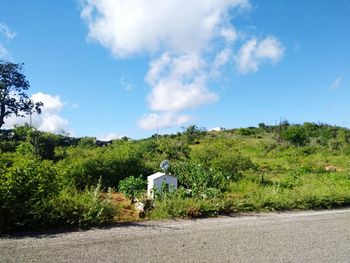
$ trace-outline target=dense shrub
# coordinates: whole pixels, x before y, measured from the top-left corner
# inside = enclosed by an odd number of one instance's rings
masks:
[[[138,196],[145,192],[147,186],[147,182],[145,180],[140,177],[137,177],[132,176],[128,177],[119,182],[119,185],[118,190],[123,193],[126,197],[133,199],[133,198]]]
[[[50,161],[43,161],[33,158],[29,159],[22,156],[13,159],[13,164],[9,167],[3,167],[3,173],[0,173],[0,231],[5,231],[13,229],[30,229],[42,227],[62,226],[66,225],[85,226],[95,224],[99,224],[111,221],[116,212],[112,204],[105,199],[100,199],[100,184],[95,189],[80,191],[68,186],[64,186],[62,181],[54,164]]]
[[[235,149],[233,147],[230,142],[226,142],[221,140],[216,142],[204,143],[192,149],[191,155],[191,159],[195,162],[199,163],[208,168],[211,168],[217,171],[221,171],[223,173],[231,180],[240,178],[242,176],[242,172],[251,169],[256,169],[256,167],[253,163],[249,158],[242,155]]]
[[[174,139],[160,139],[157,143],[157,153],[161,154],[163,161],[164,159],[171,160],[184,160],[189,157],[188,156],[190,151],[190,149],[187,144],[181,141]]]
[[[15,141],[9,140],[5,138],[1,137],[1,134],[0,137],[0,153],[10,152],[14,152],[16,150],[17,144]]]
[[[42,213],[40,213],[40,221],[42,226],[72,226],[85,227],[93,225],[97,225],[114,222],[112,221],[117,212],[116,208],[112,203],[108,194],[104,196],[101,195],[101,185],[99,184],[94,188],[86,189],[83,191],[79,191],[72,187],[65,187],[58,195],[42,204]]]
[[[142,155],[137,145],[132,142],[120,142],[107,147],[95,149],[71,148],[66,152],[66,158],[58,162],[60,172],[64,178],[75,185],[79,189],[83,189],[87,186],[96,185],[100,177],[102,178],[102,185],[105,187],[112,187],[117,188],[119,181],[129,176],[135,175],[146,174],[150,173],[144,162]]]
[[[216,192],[216,191],[212,189],[222,189],[224,184],[227,179],[223,173],[219,171],[204,167],[200,164],[189,162],[183,162],[171,166],[171,173],[177,177],[179,181],[179,184],[190,190],[192,196],[204,196],[209,193]]]
[[[241,128],[237,130],[237,134],[245,136],[248,136],[256,134],[261,131],[253,127],[249,127],[251,128]]]
[[[23,157],[15,162],[15,163],[2,174],[0,174],[0,228],[7,226],[18,227],[31,226],[36,224],[36,210],[41,203],[54,197],[60,191],[60,186],[57,175],[57,171],[50,161],[41,161],[34,159],[26,159]]]
[[[280,136],[282,139],[296,146],[305,146],[309,141],[309,137],[302,126],[290,126],[280,132]]]
[[[78,144],[79,147],[87,148],[91,147],[95,147],[96,145],[96,138],[92,137],[83,137],[81,138],[80,139],[80,140]]]
[[[199,143],[199,139],[205,135],[207,134],[205,128],[200,128],[195,125],[191,125],[187,127],[186,127],[183,132],[182,135],[185,139],[185,141],[189,144],[195,144]]]

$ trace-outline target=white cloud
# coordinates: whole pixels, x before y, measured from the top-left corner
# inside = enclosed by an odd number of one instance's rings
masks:
[[[59,96],[52,96],[48,94],[45,94],[41,92],[39,92],[32,95],[31,98],[34,102],[42,102],[44,105],[43,110],[42,108],[43,113],[52,113],[61,111],[64,105]]]
[[[190,83],[186,83],[181,80],[170,79],[166,79],[162,80],[153,88],[151,93],[148,98],[149,105],[151,110],[158,111],[179,111],[192,108],[195,108],[203,104],[214,102],[218,100],[218,96],[208,90],[205,86],[205,80],[199,78]]]
[[[82,6],[81,17],[88,25],[88,39],[97,42],[111,51],[114,56],[123,58],[145,53],[150,54],[153,58],[149,65],[149,69],[145,79],[151,89],[150,93],[146,98],[149,108],[153,113],[143,116],[138,125],[144,129],[154,128],[154,119],[158,122],[158,128],[180,125],[191,118],[186,114],[180,114],[179,112],[217,101],[218,97],[209,86],[210,80],[218,77],[226,64],[233,61],[241,73],[255,72],[263,62],[277,63],[283,55],[284,49],[281,43],[274,37],[267,37],[259,42],[255,37],[243,45],[236,55],[234,51],[235,44],[248,37],[232,25],[233,12],[241,10],[251,10],[250,0],[189,0],[185,1],[179,0],[81,0]],[[121,79],[121,86],[128,91],[133,88],[127,80]]]
[[[16,35],[16,33],[11,30],[5,23],[0,23],[0,34],[1,34],[8,40],[12,40]]]
[[[197,107],[203,104],[214,102],[218,99],[217,95],[209,91],[206,86],[206,77],[203,70],[204,64],[201,57],[192,54],[172,55],[165,53],[158,60],[151,62],[150,69],[146,77],[146,81],[151,85],[152,89],[150,94],[147,99],[151,110],[156,111],[172,111],[174,112]]]
[[[109,134],[104,134],[97,137],[98,140],[103,141],[109,141],[122,138],[123,136],[120,135],[115,133],[107,133]]]
[[[220,75],[220,69],[224,66],[230,61],[232,57],[232,53],[231,49],[227,48],[225,48],[222,50],[217,54],[216,54],[212,67],[210,74],[210,76],[217,77],[221,76]]]
[[[226,48],[227,49],[223,49],[220,53],[219,52],[215,58],[214,65],[217,67],[221,66],[225,64],[229,61],[230,57],[232,54],[232,53],[230,49]]]
[[[10,58],[10,54],[8,50],[0,43],[0,59],[6,59]]]
[[[139,127],[142,129],[150,130],[154,130],[158,128],[160,129],[163,128],[168,128],[174,126],[181,125],[186,123],[193,119],[193,117],[189,115],[184,114],[180,114],[169,112],[159,113],[152,113],[144,115],[139,121]]]
[[[6,24],[2,23],[0,23],[0,40],[4,40],[7,41],[11,40],[15,37],[16,33],[11,30]],[[11,59],[11,55],[7,48],[1,43],[0,44],[0,59],[9,60]]]
[[[154,0],[83,0],[81,16],[87,23],[89,28],[89,39],[96,41],[111,50],[114,55],[121,57],[143,52],[154,52],[166,50],[170,50],[176,52],[196,52],[203,49],[214,36],[218,27],[229,23],[229,11],[234,8],[250,8],[249,0],[223,0],[219,1],[211,0],[205,0],[201,1],[195,0],[172,0],[168,1]]]
[[[221,29],[220,34],[223,38],[224,37],[227,42],[231,44],[235,42],[237,40],[238,36],[237,32],[236,32],[235,28],[231,27],[225,27]]]
[[[272,63],[276,63],[282,58],[285,49],[280,41],[276,37],[270,36],[265,38],[259,42],[256,38],[254,38],[246,42],[239,50],[235,58],[235,63],[236,61],[238,71],[244,74],[257,71],[259,67],[263,62],[268,61]]]
[[[339,89],[341,83],[341,79],[339,76],[338,78],[334,80],[330,87],[331,90],[334,91]]]
[[[40,130],[50,132],[56,133],[60,133],[64,131],[68,128],[68,121],[59,114],[63,108],[64,104],[58,96],[53,96],[39,92],[32,95],[31,98],[35,103],[40,101],[44,103],[41,114],[32,114],[32,125]],[[26,123],[30,123],[30,116],[27,115],[23,118],[12,115],[5,119],[4,129],[8,129],[11,128],[15,125],[22,125]]]
[[[65,131],[68,125],[68,121],[62,117],[56,114],[52,114],[44,113],[42,115],[38,115],[36,114],[33,118],[33,120],[35,120],[36,127],[40,130],[55,133],[59,133]]]
[[[264,59],[269,59],[272,63],[276,63],[280,60],[284,53],[284,48],[281,42],[276,38],[272,36],[268,37],[267,37],[260,42],[257,46],[256,53],[257,58]]]

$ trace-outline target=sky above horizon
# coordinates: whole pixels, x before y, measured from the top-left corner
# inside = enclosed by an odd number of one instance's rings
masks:
[[[317,2],[310,0],[201,0],[51,0],[0,0],[0,59],[24,64],[24,72],[31,85],[29,92],[33,100],[44,102],[43,114],[34,117],[34,123],[39,129],[54,132],[67,132],[74,136],[92,136],[106,140],[125,136],[133,138],[147,137],[155,133],[174,133],[192,124],[209,129],[215,127],[233,128],[255,126],[259,123],[274,124],[285,118],[291,123],[318,122],[350,127],[350,0],[326,0]],[[11,118],[5,120],[5,128],[11,128],[14,124],[28,122],[28,118]]]

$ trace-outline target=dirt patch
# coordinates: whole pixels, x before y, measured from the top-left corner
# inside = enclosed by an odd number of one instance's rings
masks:
[[[129,199],[128,199],[121,193],[112,193],[111,196],[113,204],[118,208],[117,216],[115,216],[115,221],[120,222],[127,222],[138,221],[139,219],[139,213]]]
[[[325,171],[330,172],[342,172],[342,169],[332,165],[328,165],[324,167]]]

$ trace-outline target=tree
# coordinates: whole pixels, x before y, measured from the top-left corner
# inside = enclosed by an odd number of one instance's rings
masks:
[[[32,114],[36,112],[40,114],[43,103],[39,102],[34,103],[28,96],[26,92],[30,86],[29,82],[27,81],[25,76],[21,72],[23,67],[23,63],[17,64],[0,60],[0,129],[4,123],[5,118],[13,114],[20,117],[24,117],[24,114]]]
[[[191,144],[195,144],[199,142],[199,139],[200,137],[205,135],[206,133],[206,132],[205,128],[199,128],[195,125],[191,125],[186,128],[184,128],[184,130],[183,135],[185,136],[187,143]]]

